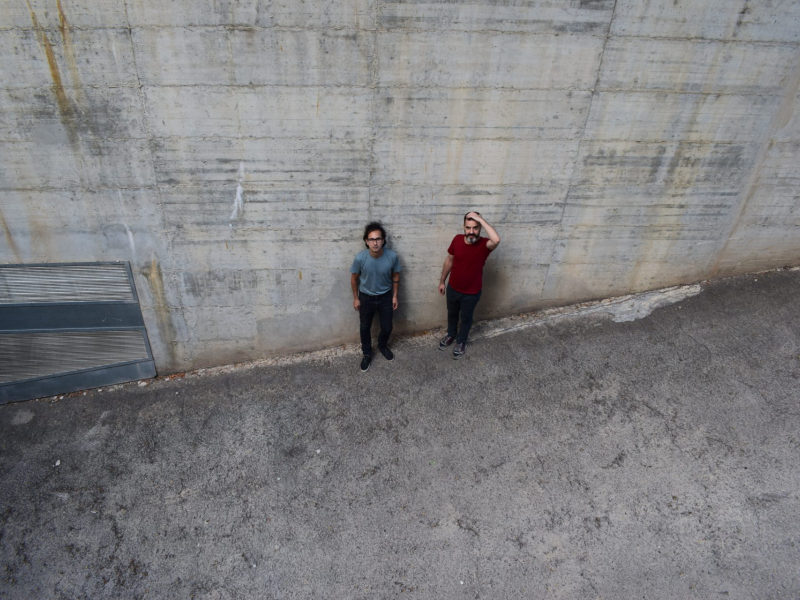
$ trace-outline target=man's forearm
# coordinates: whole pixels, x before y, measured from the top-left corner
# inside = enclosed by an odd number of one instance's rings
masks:
[[[498,234],[494,228],[487,222],[481,218],[480,222],[483,228],[486,232],[490,240],[495,244],[499,244],[500,238]]]
[[[354,276],[351,276],[351,287],[353,294],[354,300],[358,300],[358,277]]]
[[[393,291],[393,296],[395,299],[398,297],[399,285],[399,273],[394,273],[392,277]]]
[[[440,284],[444,284],[452,268],[452,258],[447,258],[444,262],[440,279]]]

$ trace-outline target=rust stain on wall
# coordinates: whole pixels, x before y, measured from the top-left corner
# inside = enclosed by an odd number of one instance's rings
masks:
[[[57,0],[57,6],[59,17],[59,27],[64,47],[64,52],[72,83],[77,88],[81,88],[81,81],[73,45],[71,44],[69,36],[69,25],[62,6],[61,0]]]
[[[174,364],[174,352],[173,343],[176,338],[175,331],[170,314],[163,281],[163,277],[159,264],[154,257],[149,266],[141,270],[149,285],[154,304],[153,307],[157,320],[160,337],[168,356],[168,360],[169,364]]]
[[[19,250],[13,237],[6,221],[1,210],[0,212],[0,226],[2,226],[4,236],[9,247],[12,251],[15,257],[17,262],[22,262],[20,257]]]
[[[56,97],[60,118],[66,130],[70,143],[73,147],[79,142],[74,120],[74,110],[72,104],[66,94],[57,62],[54,50],[45,30],[39,22],[29,2],[28,3],[33,25],[40,43],[44,49],[53,84],[52,88]]]
[[[67,33],[68,23],[60,0],[57,0],[57,7],[59,15],[59,28],[65,43],[67,43]]]

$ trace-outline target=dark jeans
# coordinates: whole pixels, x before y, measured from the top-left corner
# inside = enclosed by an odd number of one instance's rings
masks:
[[[361,304],[359,312],[360,320],[360,332],[363,354],[371,356],[372,352],[371,341],[371,328],[374,316],[377,312],[379,318],[380,326],[380,333],[378,339],[378,348],[385,348],[392,330],[392,319],[393,315],[392,300],[392,290],[384,294],[373,296],[359,292],[359,299]]]
[[[481,297],[482,291],[477,294],[463,294],[453,289],[448,285],[446,289],[446,296],[448,315],[448,335],[456,338],[456,343],[466,343],[471,326],[473,322],[473,314],[476,306]],[[460,318],[460,329],[459,326],[459,316]]]

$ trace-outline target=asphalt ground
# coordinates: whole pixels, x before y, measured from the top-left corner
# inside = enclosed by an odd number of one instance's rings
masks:
[[[614,322],[603,310],[548,319],[527,316],[502,335],[489,335],[491,324],[482,325],[460,362],[436,348],[437,332],[395,341],[393,363],[377,355],[371,370],[361,374],[356,346],[347,349],[68,396],[0,406],[0,596],[5,599],[150,598],[507,598],[788,599],[800,594],[800,270],[784,270],[702,284],[699,293],[630,322]]]

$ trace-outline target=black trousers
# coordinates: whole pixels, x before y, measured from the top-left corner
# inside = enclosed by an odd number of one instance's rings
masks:
[[[473,314],[476,306],[481,297],[482,291],[477,294],[464,294],[455,290],[448,285],[446,289],[446,296],[448,316],[448,335],[452,337],[456,338],[456,343],[466,343],[473,321]]]
[[[378,339],[378,348],[385,348],[392,330],[393,309],[392,304],[392,290],[384,294],[373,296],[359,292],[359,299],[361,304],[359,312],[360,320],[360,334],[363,354],[372,356],[371,340],[371,328],[374,316],[378,314],[380,326],[380,331]]]

